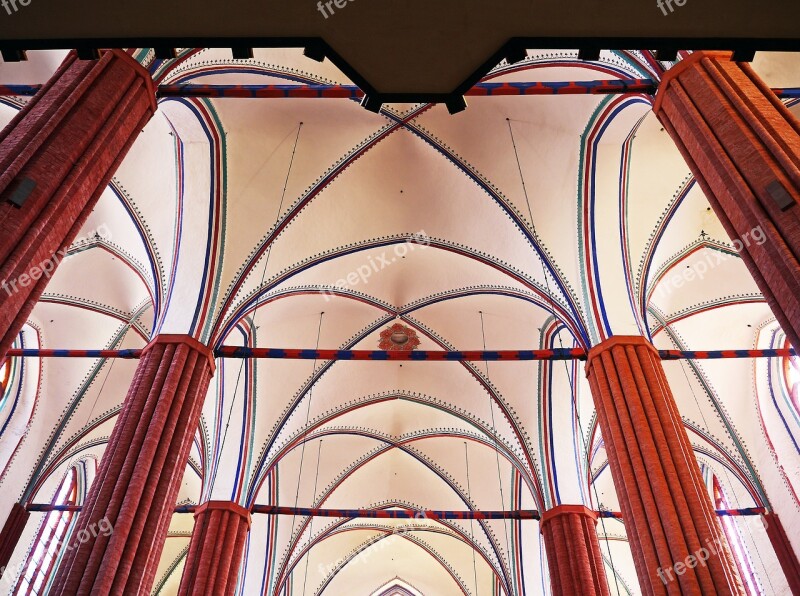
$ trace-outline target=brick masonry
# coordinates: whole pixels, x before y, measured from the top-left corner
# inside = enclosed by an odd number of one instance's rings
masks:
[[[249,511],[232,502],[211,501],[199,506],[195,513],[195,523],[178,594],[180,596],[191,596],[195,594],[202,594],[210,596],[230,596],[234,594],[244,553],[245,543],[251,522],[251,517]]]
[[[48,278],[43,276],[24,287],[19,282],[21,276],[30,274],[33,268],[46,261],[57,264],[53,257],[74,240],[133,142],[156,109],[155,92],[148,72],[121,50],[107,51],[98,61],[82,61],[70,53],[52,78],[0,133],[0,282],[17,284],[0,290],[0,362],[22,328],[47,284]],[[34,182],[35,186],[22,207],[15,206],[8,200],[25,180]]]
[[[147,594],[151,589],[204,401],[214,369],[213,355],[209,349],[187,336],[159,336],[146,348],[102,459],[100,467],[77,521],[76,533],[106,518],[114,530],[107,536],[102,533],[67,553],[58,570],[51,593],[62,596],[80,594]]]
[[[742,238],[760,225],[768,240],[761,245],[750,243],[739,253],[795,349],[800,350],[800,123],[746,63],[731,62],[730,54],[697,52],[668,71],[661,83],[653,109],[675,142],[731,239]],[[782,207],[771,195],[777,181],[787,203]]]
[[[559,505],[548,510],[541,516],[540,527],[545,546],[553,596],[589,595],[606,596],[610,594],[596,529],[597,513],[581,505]]]
[[[643,337],[614,336],[590,350],[586,367],[600,426],[638,577],[643,594],[745,594],[720,523],[717,518],[656,349]],[[658,570],[673,570],[673,566],[713,547],[706,561],[679,574],[672,572],[672,580],[664,581]]]

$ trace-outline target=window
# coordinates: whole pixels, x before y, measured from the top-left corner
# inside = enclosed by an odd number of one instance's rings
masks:
[[[7,360],[0,365],[0,398],[4,394],[7,386],[8,386],[11,368]]]
[[[786,385],[790,395],[793,404],[796,409],[800,411],[800,356],[792,356],[784,359],[784,373]],[[790,347],[787,341],[786,348]]]
[[[759,596],[763,593],[756,578],[752,562],[734,518],[727,516],[720,516],[720,520],[726,538],[729,544],[747,595],[752,596]],[[716,476],[714,476],[713,481],[714,500],[717,509],[729,509],[729,503]]]
[[[14,593],[23,595],[44,593],[48,577],[52,573],[64,540],[75,515],[75,512],[50,511],[46,516],[40,527],[35,541],[28,558],[24,571],[19,579]],[[77,469],[73,466],[65,476],[51,504],[58,505],[75,505],[77,497]]]

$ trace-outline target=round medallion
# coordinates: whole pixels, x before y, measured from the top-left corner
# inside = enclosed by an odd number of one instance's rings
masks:
[[[395,323],[381,332],[380,336],[379,349],[389,351],[409,351],[413,350],[420,345],[420,340],[414,330],[400,323]]]

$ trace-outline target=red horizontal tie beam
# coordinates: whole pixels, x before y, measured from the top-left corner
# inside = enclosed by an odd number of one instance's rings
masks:
[[[510,519],[517,520],[530,519],[539,520],[539,512],[535,510],[485,511],[445,511],[431,510],[419,511],[403,509],[324,509],[255,505],[251,510],[253,514],[282,515],[317,517],[355,518],[402,519],[462,520],[487,520]]]
[[[229,346],[222,346],[215,351],[217,357],[230,358],[296,359],[335,360],[367,360],[434,361],[512,361],[535,360],[562,360],[585,359],[586,353],[582,348],[566,349],[534,350],[470,351],[448,351],[438,350],[434,351],[418,350],[409,351],[355,350],[313,350],[258,348],[248,348]]]
[[[731,517],[742,516],[754,516],[763,515],[767,513],[766,507],[749,507],[751,508],[731,509],[724,509],[716,510],[716,514],[719,516],[727,516]],[[600,517],[608,518],[623,519],[623,516],[621,512],[607,511],[599,511],[598,513]]]
[[[215,356],[219,358],[250,359],[333,360],[385,361],[389,360],[410,361],[523,361],[548,360],[586,360],[586,352],[580,348],[537,350],[459,351],[426,351],[336,350],[249,348],[233,346],[223,346],[215,350]],[[794,349],[754,349],[748,350],[688,351],[672,350],[658,350],[662,360],[676,360],[687,359],[700,360],[786,357],[797,355]],[[11,357],[70,358],[110,358],[137,359],[141,357],[141,349],[113,350],[18,349],[10,349],[7,355]]]
[[[514,519],[514,520],[539,519],[539,512],[535,510],[483,511],[452,511],[430,510],[419,511],[404,509],[324,509],[260,505],[255,505],[250,510],[252,514],[278,515],[314,517],[357,518],[393,519],[417,519],[450,520],[468,519],[481,520]],[[80,512],[83,507],[74,505],[30,504],[25,508],[31,512]],[[175,507],[174,513],[193,513],[197,507],[193,505]]]
[[[159,85],[157,92],[157,97],[256,98],[306,98],[361,99],[364,95],[363,91],[354,85],[220,85],[198,84]],[[550,82],[489,82],[479,83],[466,92],[466,96],[523,96],[556,95],[613,94],[635,93],[654,94],[657,87],[652,79],[611,79],[601,80]],[[33,96],[41,89],[41,85],[6,84],[0,86],[0,96]],[[800,88],[775,88],[771,90],[781,99],[800,98]]]
[[[494,520],[503,519],[524,520],[540,520],[540,513],[536,510],[482,511],[458,511],[391,509],[325,509],[263,505],[254,505],[250,510],[252,514],[279,515],[311,517],[389,519],[473,520]],[[45,512],[58,511],[79,512],[83,507],[74,505],[30,504],[26,507],[29,512]],[[767,510],[763,507],[751,507],[749,508],[716,510],[717,516],[754,516],[766,514]],[[175,507],[175,513],[193,513],[196,509],[195,504]],[[622,519],[622,512],[599,511],[600,517]]]

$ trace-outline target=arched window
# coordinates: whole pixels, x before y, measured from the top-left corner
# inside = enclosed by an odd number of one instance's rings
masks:
[[[0,364],[0,397],[1,399],[8,385],[10,377],[11,368],[7,360]]]
[[[752,596],[761,596],[762,592],[755,574],[752,561],[743,540],[736,523],[732,517],[722,515],[720,520],[725,536],[729,544],[747,595]],[[713,480],[714,503],[717,509],[728,510],[730,506],[718,478],[714,475]]]
[[[793,405],[800,412],[800,356],[793,356],[784,359],[784,372],[785,380]],[[786,347],[790,347],[787,341]]]
[[[24,595],[45,593],[46,582],[52,572],[71,524],[76,513],[63,511],[52,511],[47,513],[43,522],[40,527],[28,557],[24,571],[20,576],[14,593]],[[63,479],[51,503],[55,505],[75,505],[77,501],[78,483],[78,469],[72,466]]]

